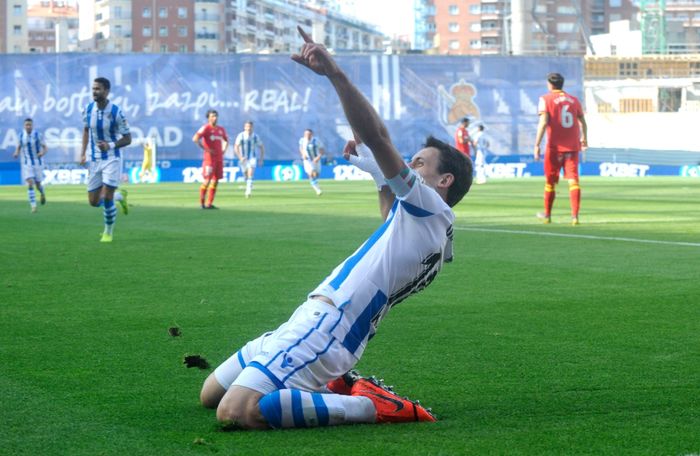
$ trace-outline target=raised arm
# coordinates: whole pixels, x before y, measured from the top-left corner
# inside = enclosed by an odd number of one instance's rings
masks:
[[[349,124],[356,133],[359,139],[371,149],[381,170],[385,177],[392,178],[398,175],[407,166],[392,143],[385,125],[377,113],[361,92],[353,85],[345,74],[338,66],[324,46],[314,42],[301,27],[297,28],[305,43],[298,54],[291,55],[294,61],[309,68],[317,74],[328,77],[339,97]]]
[[[541,155],[540,146],[542,140],[549,120],[549,116],[547,112],[540,113],[535,142],[534,151],[534,157],[535,161],[539,161]]]

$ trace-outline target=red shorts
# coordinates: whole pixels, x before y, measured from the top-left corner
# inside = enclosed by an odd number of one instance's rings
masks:
[[[202,166],[203,176],[205,180],[208,180],[214,178],[217,180],[223,179],[223,160],[213,160],[215,161],[204,160]]]
[[[544,172],[547,182],[551,184],[554,184],[558,182],[561,169],[564,168],[564,177],[567,179],[579,180],[578,166],[579,164],[579,152],[557,152],[548,150],[545,154],[544,167]]]

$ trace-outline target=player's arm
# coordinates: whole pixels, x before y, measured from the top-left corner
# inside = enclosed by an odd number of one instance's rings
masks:
[[[45,156],[48,151],[47,145],[46,144],[42,136],[41,140],[40,145],[41,143],[41,149],[38,155],[38,157],[42,157]]]
[[[540,113],[539,124],[538,122],[537,132],[535,140],[534,153],[534,157],[535,161],[539,161],[541,153],[540,150],[540,145],[544,135],[547,125],[549,121],[549,114],[545,111]]]
[[[21,148],[21,143],[19,143],[16,148],[14,153],[13,154],[13,158],[17,158],[20,152]]]
[[[264,145],[261,141],[259,144],[260,153],[259,160],[259,166],[263,166],[265,151]]]
[[[383,220],[386,220],[396,197],[388,185],[371,152],[363,145],[359,141],[356,134],[354,134],[355,139],[347,141],[343,151],[343,155],[345,159],[360,169],[370,174],[377,185],[379,205],[380,212]]]
[[[318,74],[328,77],[340,99],[347,120],[362,142],[370,148],[384,176],[390,179],[398,176],[407,166],[392,143],[386,127],[377,113],[361,92],[351,83],[347,76],[339,67],[328,52],[323,46],[316,43],[298,26],[299,32],[305,42],[299,54],[292,55],[293,60],[309,68]]]
[[[86,126],[83,131],[82,140],[82,144],[80,160],[80,164],[82,165],[86,163],[86,153],[89,137],[89,128]]]
[[[325,155],[325,150],[323,147],[319,147],[318,150],[318,154],[314,160],[317,162],[320,162],[321,158]]]
[[[582,161],[586,162],[585,161],[586,157],[585,152],[588,147],[587,132],[587,125],[584,114],[580,114],[578,118],[581,130],[582,135],[581,139]]]

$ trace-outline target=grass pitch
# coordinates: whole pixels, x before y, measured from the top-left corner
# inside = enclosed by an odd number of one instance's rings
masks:
[[[246,201],[239,184],[223,184],[216,198],[220,211],[199,210],[197,185],[130,186],[131,214],[118,216],[114,244],[99,244],[103,213],[87,205],[84,187],[48,187],[48,204],[30,215],[24,187],[0,187],[0,358],[0,453],[9,455],[344,454],[450,455],[485,454],[699,455],[700,443],[700,185],[697,180],[678,178],[609,179],[584,179],[581,226],[570,227],[566,190],[556,200],[552,226],[540,225],[533,215],[541,208],[542,179],[502,180],[475,187],[457,208],[455,259],[428,289],[395,308],[379,329],[358,367],[361,372],[381,376],[398,391],[431,406],[439,417],[438,424],[370,425],[262,432],[220,432],[213,412],[198,406],[198,392],[208,372],[184,367],[183,355],[200,354],[216,366],[246,341],[284,322],[306,295],[380,224],[372,184],[365,182],[322,182],[324,194],[317,198],[307,183],[256,182],[254,197]],[[179,338],[167,334],[172,325],[182,329]]]

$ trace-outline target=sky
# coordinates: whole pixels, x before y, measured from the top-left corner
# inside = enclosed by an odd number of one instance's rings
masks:
[[[378,26],[382,32],[390,36],[397,34],[411,36],[413,32],[413,0],[355,0],[355,9],[349,12],[358,18]]]

